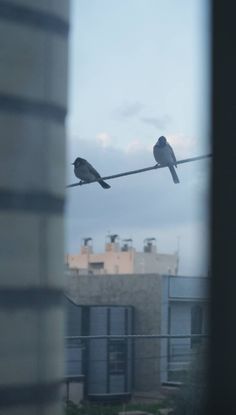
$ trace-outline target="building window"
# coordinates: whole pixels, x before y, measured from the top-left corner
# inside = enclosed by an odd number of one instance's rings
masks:
[[[125,374],[126,364],[126,345],[125,340],[110,340],[108,344],[108,356],[109,362],[108,360],[109,368],[109,373],[112,374]]]
[[[203,311],[201,306],[199,305],[194,305],[191,309],[191,334],[195,335],[198,334],[202,334],[203,318]],[[201,340],[203,340],[199,337],[195,338],[191,338],[191,348],[194,348],[201,344]]]
[[[89,268],[93,270],[100,270],[104,269],[104,262],[90,262],[89,264]]]

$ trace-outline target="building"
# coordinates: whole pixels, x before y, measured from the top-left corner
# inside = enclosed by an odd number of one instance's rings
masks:
[[[134,366],[133,392],[137,393],[141,392],[160,391],[162,383],[181,381],[182,373],[188,369],[194,350],[201,338],[191,338],[191,334],[207,334],[208,279],[200,277],[184,277],[154,274],[135,274],[131,279],[129,275],[81,275],[72,270],[67,270],[67,296],[79,305],[128,306],[133,306],[133,334],[142,335],[186,335],[190,338],[175,339],[141,338],[134,340],[132,359]]]
[[[209,332],[208,325],[209,289],[209,279],[204,277],[182,277],[174,278],[170,276],[162,276],[162,292],[161,315],[161,334],[165,335],[167,333],[172,336],[185,335],[194,336],[187,338],[181,338],[161,339],[160,379],[162,384],[182,380],[182,376],[189,366],[197,350],[199,356],[205,352],[198,349],[198,346],[205,346],[208,337],[193,337],[199,334],[206,336]]]
[[[66,360],[66,367],[67,399],[72,400],[72,396],[78,401],[78,395],[82,398],[81,393],[81,389],[83,389],[83,397],[89,400],[126,400],[131,397],[133,378],[133,347],[132,340],[125,337],[127,335],[132,334],[133,328],[133,308],[129,306],[78,305],[66,297],[66,311],[67,309],[66,329],[67,335],[65,344]],[[102,336],[99,338],[95,338],[88,340],[77,339],[72,336]],[[107,335],[114,335],[119,337],[111,338],[101,337]]]
[[[80,254],[68,254],[66,257],[66,264],[71,269],[76,269],[81,274],[112,274],[146,274],[155,273],[173,275],[178,275],[178,266],[179,260],[177,252],[172,254],[165,254],[157,252],[156,242],[155,238],[145,238],[144,243],[143,252],[138,252],[133,248],[131,239],[124,239],[120,244],[118,235],[108,235],[105,245],[105,251],[102,253],[94,253],[93,250],[92,238],[84,238],[82,244]]]

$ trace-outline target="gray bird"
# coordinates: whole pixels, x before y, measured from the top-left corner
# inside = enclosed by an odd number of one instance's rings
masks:
[[[162,166],[168,166],[173,179],[174,183],[180,183],[179,179],[175,170],[175,166],[177,169],[176,158],[174,152],[172,148],[164,136],[161,136],[158,140],[156,144],[154,145],[153,150],[154,157],[158,164]]]
[[[86,160],[82,158],[78,157],[77,157],[74,162],[75,163],[71,163],[74,165],[74,173],[77,178],[81,179],[81,181],[91,182],[92,181],[97,180],[99,184],[105,189],[111,188],[110,187],[110,185],[106,183],[106,182],[102,180],[98,180],[99,179],[101,178],[100,174],[96,171],[94,167]]]

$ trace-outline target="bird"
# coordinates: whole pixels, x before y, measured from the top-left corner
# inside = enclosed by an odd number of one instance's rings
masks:
[[[165,137],[161,136],[156,143],[153,148],[153,153],[154,157],[157,162],[158,165],[163,166],[167,166],[169,169],[175,184],[180,183],[178,176],[175,170],[175,166],[177,169],[177,161],[174,152],[172,148]]]
[[[80,157],[77,157],[73,163],[71,164],[74,165],[74,172],[75,176],[83,181],[87,182],[91,182],[96,180],[104,189],[109,189],[111,186],[109,184],[102,180],[100,175],[92,165],[86,160]]]

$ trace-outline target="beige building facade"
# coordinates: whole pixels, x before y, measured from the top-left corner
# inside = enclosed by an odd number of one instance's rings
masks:
[[[131,244],[131,240],[126,240],[121,245],[117,240],[117,235],[111,235],[109,239],[106,243],[104,252],[100,253],[94,253],[91,238],[85,238],[81,247],[80,253],[76,254],[68,254],[66,257],[66,263],[68,268],[77,270],[79,274],[138,274],[155,273],[173,275],[177,275],[179,259],[177,252],[170,254],[157,252],[155,238],[147,238],[144,242],[144,247],[142,252],[138,252]]]

